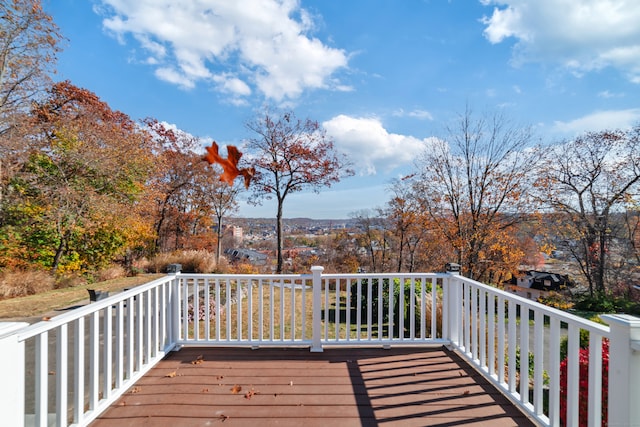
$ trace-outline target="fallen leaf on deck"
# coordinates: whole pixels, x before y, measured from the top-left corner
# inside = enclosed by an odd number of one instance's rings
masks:
[[[229,420],[229,416],[223,414],[218,417],[220,418],[222,422],[225,422],[228,418]]]
[[[465,390],[463,393],[463,395],[469,395],[470,393],[470,391],[469,390]]]
[[[464,376],[463,372],[459,372],[459,376],[462,377]]]
[[[251,399],[254,395],[258,394],[257,393],[253,388],[244,395],[245,399]]]
[[[191,364],[196,365],[196,364],[200,364],[204,361],[203,359],[203,355],[199,355],[195,360],[191,361]]]
[[[139,393],[141,390],[142,389],[138,386],[134,387],[130,392],[132,394]]]
[[[202,393],[208,393],[209,391],[209,389],[207,388],[203,388],[202,391]]]
[[[172,378],[176,377],[176,371],[173,371],[165,375],[165,377]]]
[[[238,385],[234,385],[230,390],[231,390],[232,394],[238,394],[242,389],[242,387]]]

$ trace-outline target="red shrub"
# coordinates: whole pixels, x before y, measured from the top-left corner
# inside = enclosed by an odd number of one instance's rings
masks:
[[[589,387],[588,382],[589,360],[589,348],[581,348],[579,354],[579,427],[588,427],[588,393]],[[608,423],[608,378],[609,356],[609,341],[605,338],[602,345],[602,426],[606,427]],[[561,397],[560,404],[560,415],[561,425],[566,426],[567,410],[567,360],[566,358],[561,362],[560,369],[560,393]]]

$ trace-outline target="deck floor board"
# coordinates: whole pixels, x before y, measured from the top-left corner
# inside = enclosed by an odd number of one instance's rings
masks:
[[[535,425],[489,383],[456,354],[443,348],[393,348],[388,350],[369,348],[330,348],[321,353],[312,353],[307,349],[262,348],[257,350],[238,348],[184,348],[161,361],[97,419],[92,423],[91,427],[192,426],[355,426],[531,426]]]

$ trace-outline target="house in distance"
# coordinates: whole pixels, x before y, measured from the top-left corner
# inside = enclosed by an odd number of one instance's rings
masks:
[[[568,275],[532,270],[522,272],[517,276],[512,277],[509,281],[505,282],[505,287],[510,291],[518,295],[534,300],[546,295],[552,291],[559,292],[573,286]]]

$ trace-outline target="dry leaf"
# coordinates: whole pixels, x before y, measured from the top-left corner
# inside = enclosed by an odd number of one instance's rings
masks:
[[[228,145],[227,150],[228,154],[226,159],[219,155],[217,142],[213,141],[211,146],[206,148],[207,152],[203,160],[207,161],[210,165],[216,163],[223,167],[223,173],[220,177],[220,180],[232,186],[234,179],[240,175],[244,177],[245,188],[248,188],[251,180],[255,174],[255,170],[253,167],[249,168],[244,168],[238,169],[237,164],[243,154],[234,145]]]
[[[234,394],[238,394],[242,389],[242,387],[236,384],[230,389],[233,395]]]
[[[256,394],[257,394],[253,388],[244,395],[245,399],[250,399]]]
[[[469,390],[465,390],[463,393],[463,395],[469,395],[470,393],[470,391]]]
[[[225,422],[228,418],[229,420],[229,416],[222,414],[218,417],[220,418],[222,422]]]
[[[43,316],[45,317],[42,317],[42,321],[47,321],[51,320],[51,317],[47,316]]]
[[[191,361],[191,364],[196,365],[196,364],[200,364],[204,361],[203,356],[204,355],[199,355],[195,360]]]
[[[129,392],[133,394],[138,393],[141,391],[141,388],[138,386],[135,387]]]
[[[165,377],[172,378],[176,377],[176,371],[173,371],[165,375]]]
[[[202,391],[202,393],[208,393],[209,391],[209,389],[207,388],[203,388]]]
[[[462,377],[464,376],[463,372],[459,372],[459,376]]]

